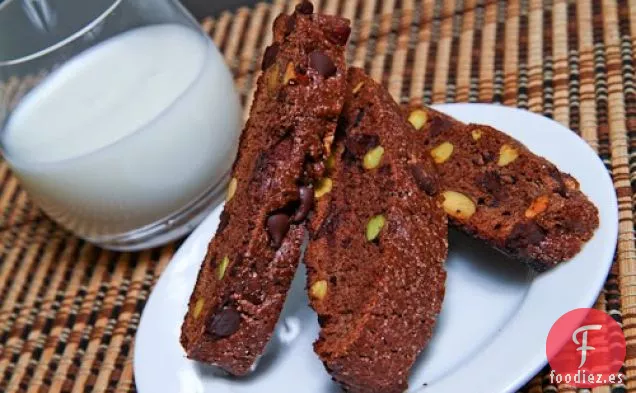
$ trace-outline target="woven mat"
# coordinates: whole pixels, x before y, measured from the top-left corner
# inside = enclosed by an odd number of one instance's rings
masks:
[[[596,306],[622,322],[629,343],[625,385],[597,388],[592,393],[636,392],[636,260],[634,240],[634,194],[631,182],[636,181],[636,162],[630,161],[636,144],[636,93],[634,63],[636,28],[636,1],[620,0],[446,0],[313,0],[322,12],[341,14],[355,21],[348,55],[352,64],[362,67],[387,86],[394,97],[403,103],[468,101],[495,102],[521,107],[551,117],[579,133],[597,152],[613,175],[620,206],[620,234],[615,264]],[[45,218],[30,201],[3,161],[0,165],[0,377],[0,392],[135,392],[132,360],[135,331],[148,294],[176,249],[177,243],[146,252],[125,254],[103,251],[70,235]],[[234,73],[244,104],[249,106],[262,51],[271,38],[270,27],[275,15],[294,6],[282,0],[204,20],[202,24],[222,50]],[[522,389],[527,393],[576,391],[570,387],[551,385],[545,370]]]

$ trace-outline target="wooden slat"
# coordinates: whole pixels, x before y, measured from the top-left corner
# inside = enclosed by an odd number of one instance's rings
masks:
[[[634,243],[634,207],[636,199],[631,186],[636,179],[636,92],[634,66],[636,47],[636,1],[628,0],[315,0],[316,9],[354,19],[349,58],[350,64],[364,68],[385,85],[396,100],[418,105],[426,101],[500,101],[550,115],[562,124],[572,126],[600,156],[611,171],[619,201],[620,231],[615,266],[595,306],[623,322],[629,347],[626,363],[627,384],[594,388],[591,393],[636,393],[636,249]],[[141,253],[117,253],[102,251],[75,238],[49,221],[30,201],[4,160],[0,162],[0,391],[10,393],[71,392],[135,392],[131,350],[142,304],[177,248],[177,243]],[[247,115],[260,69],[261,54],[272,39],[271,25],[278,13],[292,11],[298,0],[277,0],[203,19],[202,26],[221,50],[232,71]],[[9,108],[46,74],[42,73],[21,81],[15,78],[0,82],[0,108]],[[536,376],[520,391],[525,393],[576,392],[571,386],[551,384],[545,371]],[[7,112],[0,110],[0,121]]]

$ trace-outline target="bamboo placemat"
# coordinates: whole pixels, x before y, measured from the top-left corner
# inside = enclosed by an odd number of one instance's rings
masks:
[[[636,257],[633,233],[636,171],[636,93],[634,63],[636,28],[636,0],[313,0],[319,10],[348,17],[355,21],[348,55],[352,64],[361,66],[386,85],[395,98],[403,103],[476,102],[495,102],[523,108],[549,116],[578,132],[598,153],[613,176],[620,207],[620,232],[615,264],[596,306],[610,313],[624,328],[628,342],[626,384],[593,389],[592,393],[636,392]],[[139,253],[116,253],[101,250],[73,237],[46,219],[22,191],[4,161],[0,163],[0,376],[0,392],[135,392],[132,362],[134,337],[141,313],[150,290],[173,254],[178,244]],[[277,0],[273,5],[262,4],[204,20],[203,25],[221,49],[234,74],[246,108],[250,103],[262,51],[271,38],[271,24],[276,14],[293,7],[292,1]],[[575,392],[571,387],[550,385],[547,368],[522,390],[529,393]]]

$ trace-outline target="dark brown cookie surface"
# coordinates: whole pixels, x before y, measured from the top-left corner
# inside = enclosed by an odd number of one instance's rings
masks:
[[[321,329],[315,350],[334,379],[343,385],[346,391],[362,393],[400,393],[406,390],[409,371],[419,353],[429,340],[443,297],[445,285],[445,272],[443,264],[447,254],[447,218],[441,208],[434,166],[428,156],[414,146],[408,138],[410,127],[387,92],[358,69],[351,69],[348,76],[350,90],[336,136],[334,155],[328,162],[327,178],[320,182],[316,190],[317,206],[310,224],[310,242],[305,255],[305,262],[308,268],[308,288],[312,306],[318,313]]]
[[[575,256],[592,236],[599,224],[597,209],[579,189],[578,182],[571,176],[560,171],[555,165],[528,150],[524,145],[500,131],[488,126],[472,124],[466,125],[429,108],[412,108],[404,112],[414,128],[410,131],[418,144],[432,156],[436,163],[446,211],[449,215],[451,223],[466,232],[484,240],[505,253],[524,260],[537,271],[543,271]]]
[[[282,15],[276,19],[274,27],[274,42],[265,52],[262,63],[263,74],[259,78],[257,91],[247,124],[241,135],[238,154],[234,164],[226,203],[221,222],[200,270],[182,329],[181,342],[189,358],[216,365],[235,375],[247,374],[270,339],[298,264],[306,219],[312,207],[313,190],[311,186],[324,172],[324,159],[329,156],[338,116],[344,103],[346,70],[344,55],[345,33],[348,29],[348,21],[338,18],[312,14],[312,5],[305,1],[292,16]],[[334,44],[334,33],[340,38]]]

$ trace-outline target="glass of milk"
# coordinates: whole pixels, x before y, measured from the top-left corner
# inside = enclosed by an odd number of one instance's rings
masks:
[[[4,0],[0,5],[0,145],[3,156],[34,202],[51,218],[78,236],[106,248],[121,250],[136,250],[156,246],[182,236],[194,228],[222,198],[235,153],[241,124],[241,108],[231,75],[218,50],[192,17],[174,0]]]

